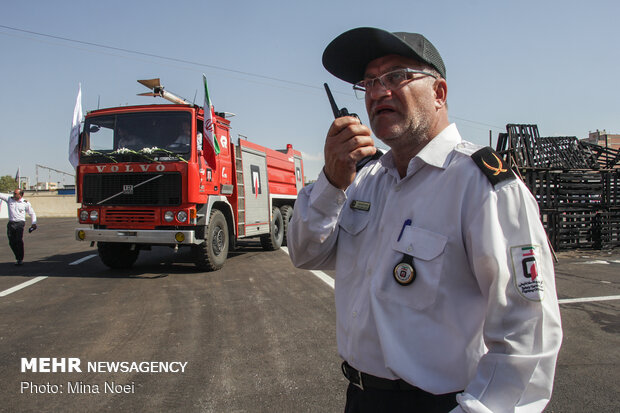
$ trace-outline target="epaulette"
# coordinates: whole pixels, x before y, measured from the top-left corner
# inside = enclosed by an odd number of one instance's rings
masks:
[[[484,174],[494,186],[502,181],[514,178],[515,176],[512,170],[505,164],[497,153],[490,147],[484,147],[471,155],[471,157]]]

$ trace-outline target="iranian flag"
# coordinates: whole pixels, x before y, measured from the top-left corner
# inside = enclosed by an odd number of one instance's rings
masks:
[[[216,169],[216,155],[220,153],[219,144],[215,134],[215,124],[214,126],[215,119],[213,105],[212,105],[208,90],[206,75],[203,74],[204,87],[205,91],[204,105],[203,107],[204,111],[203,136],[210,146],[210,150],[206,150],[206,158],[207,162],[212,168]]]

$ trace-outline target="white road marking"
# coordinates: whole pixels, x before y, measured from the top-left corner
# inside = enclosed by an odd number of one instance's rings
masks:
[[[3,297],[13,293],[38,282],[48,278],[48,276],[40,276],[35,278],[15,286],[6,290],[0,292],[0,297]],[[97,256],[97,254],[92,254],[87,256],[73,262],[68,265],[76,265],[81,263],[87,260]]]
[[[313,271],[309,271],[312,273],[327,284],[333,289],[335,288],[335,280],[331,277],[329,276],[325,273],[321,271],[311,270]]]
[[[575,264],[604,264],[606,265],[611,264],[608,261],[602,260],[594,260],[592,261],[578,262]]]
[[[8,289],[1,292],[0,293],[0,297],[3,297],[20,290],[31,285],[48,278],[47,276],[40,276],[35,278]]]
[[[588,297],[580,298],[566,299],[562,299],[558,300],[559,304],[577,303],[586,302],[604,301],[613,300],[620,300],[620,296],[601,296],[599,297]]]
[[[77,265],[92,258],[97,256],[97,254],[92,254],[77,260],[69,264],[70,265]]]
[[[333,289],[334,289],[335,285],[335,280],[324,272],[316,270],[311,270],[310,272],[328,285]],[[287,247],[281,247],[282,250],[288,255],[290,255]]]

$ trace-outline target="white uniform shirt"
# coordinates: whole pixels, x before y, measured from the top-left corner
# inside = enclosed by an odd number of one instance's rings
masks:
[[[0,194],[0,199],[6,202],[8,206],[8,211],[9,221],[14,222],[25,222],[26,217],[25,216],[26,212],[30,215],[32,224],[36,224],[36,215],[30,203],[22,198],[18,202],[11,196],[13,195]]]
[[[535,200],[525,185],[516,178],[502,181],[494,187],[469,155],[481,148],[462,140],[455,125],[450,125],[429,143],[410,163],[405,177],[400,179],[390,152],[361,171],[346,193],[332,186],[322,173],[316,183],[303,189],[297,199],[288,237],[291,259],[296,266],[308,269],[336,269],[335,290],[338,350],[342,358],[360,371],[389,379],[400,378],[431,393],[440,394],[464,390],[457,398],[460,404],[455,410],[472,412],[541,411],[550,398],[556,361],[562,338],[552,259]],[[406,254],[412,255],[417,277],[412,284],[403,286],[396,282],[392,271]],[[356,202],[358,209],[351,208],[352,201],[362,201],[371,205]]]

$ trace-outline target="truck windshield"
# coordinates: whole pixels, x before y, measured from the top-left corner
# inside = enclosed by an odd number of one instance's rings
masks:
[[[81,150],[83,156],[95,153],[109,155],[135,153],[157,154],[162,157],[166,153],[184,155],[189,154],[191,145],[191,115],[186,112],[145,112],[97,116],[87,118],[85,122]]]

